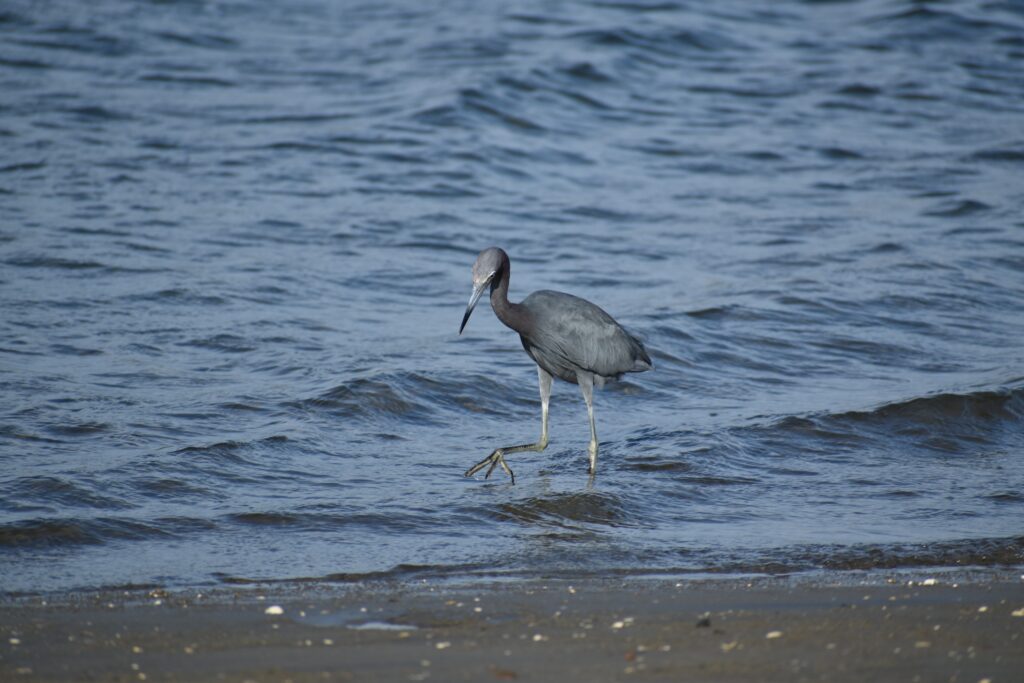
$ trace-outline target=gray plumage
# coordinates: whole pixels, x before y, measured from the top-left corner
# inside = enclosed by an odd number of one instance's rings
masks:
[[[537,365],[542,403],[542,435],[537,443],[495,449],[492,454],[466,472],[469,477],[488,465],[487,478],[498,464],[515,480],[504,458],[506,454],[523,451],[542,451],[547,445],[549,399],[552,376],[579,385],[587,405],[591,431],[589,471],[595,473],[598,446],[592,402],[592,388],[627,372],[640,372],[652,369],[653,365],[642,343],[624,329],[601,308],[581,298],[565,293],[547,290],[536,291],[517,304],[508,301],[510,260],[501,248],[492,247],[481,252],[473,266],[473,292],[459,330],[461,334],[483,292],[489,288],[492,308],[501,322],[518,333],[524,348]]]
[[[533,323],[524,330],[519,330],[523,346],[532,359],[549,374],[571,383],[578,383],[577,373],[581,371],[593,374],[599,386],[606,380],[616,379],[626,372],[641,372],[653,368],[651,361],[642,343],[627,332],[604,310],[588,301],[570,294],[547,290],[540,290],[529,295],[519,304],[528,311]]]

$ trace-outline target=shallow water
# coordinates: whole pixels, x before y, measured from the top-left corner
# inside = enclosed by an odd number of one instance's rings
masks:
[[[1024,563],[1024,12],[1004,2],[430,3],[103,2],[4,3],[0,18],[0,573],[4,592],[134,584],[187,585],[258,580],[757,572]],[[595,301],[644,340],[657,368],[598,393],[599,473],[586,478],[587,413],[576,387],[556,382],[548,451],[509,457],[518,479],[465,480],[461,473],[495,447],[537,438],[540,417],[535,373],[517,338],[481,304],[462,337],[457,336],[476,252],[494,243],[510,251],[514,301],[539,288],[563,289]]]

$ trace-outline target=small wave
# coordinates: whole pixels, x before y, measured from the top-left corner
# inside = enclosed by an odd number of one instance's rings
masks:
[[[879,88],[859,83],[854,83],[843,87],[836,91],[838,94],[856,97],[873,97],[882,93]]]
[[[79,29],[65,25],[54,27],[44,32],[59,37],[55,39],[36,38],[18,39],[10,41],[25,46],[44,50],[67,51],[109,57],[125,57],[136,51],[136,46],[134,42],[88,30]]]
[[[397,373],[386,373],[355,379],[330,389],[315,397],[289,402],[286,406],[308,410],[323,410],[339,416],[350,416],[396,418],[425,422],[432,422],[438,406],[487,412],[500,410],[498,404],[492,406],[485,401],[488,392],[481,393],[478,384],[469,385],[449,380],[444,381],[422,374],[401,372]]]
[[[66,259],[48,256],[26,256],[12,258],[5,261],[8,265],[24,268],[47,268],[69,270],[102,269],[109,267],[104,264],[95,261],[83,260]]]
[[[25,162],[12,164],[0,167],[0,173],[15,173],[39,170],[46,168],[46,161],[40,161],[38,162]]]
[[[92,106],[72,107],[65,110],[65,112],[72,115],[83,122],[100,121],[118,122],[131,120],[133,117],[127,113],[117,111],[101,106],[94,105]]]
[[[513,521],[533,525],[549,525],[564,528],[576,529],[583,525],[591,525],[613,527],[637,526],[630,520],[626,507],[617,495],[609,493],[586,492],[582,493],[568,493],[539,497],[533,497],[525,500],[500,504],[493,513],[496,518],[503,521]]]
[[[106,423],[96,422],[83,422],[75,424],[61,424],[51,425],[47,427],[47,431],[55,435],[76,437],[79,436],[90,436],[99,433],[105,432],[110,429],[110,425]]]
[[[320,576],[282,577],[259,578],[238,576],[215,571],[213,575],[220,583],[232,585],[245,585],[287,583],[356,583],[418,579],[442,579],[457,576],[469,576],[477,574],[489,575],[489,566],[477,564],[427,565],[411,564],[398,564],[392,568],[375,571],[357,572],[336,572]]]
[[[1001,148],[982,150],[975,152],[968,157],[969,160],[976,161],[1016,162],[1024,162],[1024,148]]]
[[[386,382],[370,379],[360,379],[344,385],[340,385],[314,398],[300,402],[301,406],[327,410],[343,415],[360,415],[369,413],[384,414],[396,416],[409,416],[417,414],[428,414],[431,410],[425,405],[420,405],[406,399],[394,388]]]
[[[132,485],[134,489],[149,498],[163,499],[174,502],[191,497],[196,498],[222,498],[223,494],[207,488],[198,486],[183,479],[167,477],[146,477],[133,481]]]
[[[183,288],[167,288],[155,291],[128,295],[126,298],[131,301],[169,303],[185,306],[198,305],[205,306],[226,304],[227,300],[221,296],[206,294]]]
[[[863,155],[855,151],[838,147],[826,147],[818,150],[819,154],[828,159],[840,161],[847,160],[855,160],[864,159]]]
[[[493,96],[488,95],[481,91],[473,89],[466,89],[461,92],[459,102],[461,107],[468,111],[482,114],[516,130],[530,132],[539,132],[544,130],[543,126],[528,118],[523,113],[515,111],[516,103],[503,101]]]
[[[126,540],[146,540],[158,538],[174,538],[190,532],[209,530],[214,525],[206,520],[176,517],[166,517],[147,522],[120,518],[72,519],[63,518],[27,520],[0,525],[0,547],[14,548],[31,547],[59,547],[103,544],[108,542]]]
[[[648,32],[642,32],[633,28],[616,28],[614,29],[593,29],[581,31],[572,34],[572,39],[603,48],[626,48],[657,56],[670,57],[692,56],[693,52],[712,52],[730,49],[737,49],[741,47],[737,42],[722,35],[706,31],[674,30],[655,30]]]
[[[916,567],[938,567],[1015,566],[1024,563],[1024,536],[1006,539],[986,539],[953,541],[936,543],[868,545],[857,545],[844,547],[822,546],[812,546],[793,550],[784,562],[795,569],[860,570],[890,569]]]
[[[955,218],[973,215],[991,210],[992,207],[982,202],[968,199],[957,202],[949,203],[940,206],[934,209],[923,212],[923,215],[927,216],[947,218]]]
[[[195,339],[179,344],[182,345],[228,353],[245,353],[253,351],[257,348],[244,338],[231,334],[223,333],[208,337]]]
[[[831,545],[787,546],[767,552],[699,550],[689,548],[667,549],[640,565],[621,564],[613,565],[585,563],[570,567],[526,567],[514,562],[507,565],[469,563],[428,565],[402,564],[383,570],[359,572],[340,572],[317,576],[256,578],[219,573],[212,575],[221,583],[232,585],[250,585],[284,583],[361,583],[407,581],[415,579],[492,578],[512,579],[537,577],[574,579],[699,574],[730,575],[784,575],[804,572],[829,571],[860,571],[941,568],[1017,567],[1024,563],[1024,537],[953,540],[939,543]]]
[[[298,531],[335,531],[355,527],[366,529],[378,535],[424,532],[436,528],[436,520],[428,516],[411,512],[329,511],[319,509],[312,512],[299,510],[289,511],[255,511],[236,513],[225,516],[227,521],[245,526],[266,527],[284,527]]]
[[[35,501],[40,504],[51,506],[57,505],[75,508],[114,509],[126,509],[134,507],[125,500],[112,495],[101,485],[94,482],[79,482],[60,477],[50,476],[34,476],[16,479],[10,486],[10,490],[18,499]]]
[[[49,347],[55,354],[82,357],[104,355],[104,350],[79,347],[66,344],[53,344]]]
[[[199,86],[204,87],[226,88],[235,87],[236,83],[226,79],[208,76],[197,76],[193,75],[187,76],[162,73],[154,73],[141,76],[140,80],[145,82],[164,83],[178,85],[185,87]]]
[[[590,62],[580,62],[562,68],[560,72],[576,80],[594,83],[611,83],[614,79],[605,73]]]
[[[189,455],[193,457],[207,457],[216,461],[224,461],[236,463],[249,463],[243,455],[258,448],[280,448],[288,444],[288,438],[283,435],[277,435],[251,441],[240,441],[230,440],[212,443],[208,445],[192,446],[183,447],[173,451],[174,454]]]
[[[891,38],[897,40],[913,40],[919,42],[976,41],[993,39],[995,35],[1012,34],[1017,32],[1016,27],[998,22],[967,17],[950,10],[940,10],[921,5],[896,13],[870,19],[869,23],[883,25],[891,29]]]
[[[213,34],[195,33],[184,34],[170,31],[157,32],[153,35],[160,39],[177,44],[210,49],[216,49],[220,50],[233,48],[238,46],[238,41],[230,37],[226,36]]]
[[[965,394],[944,393],[885,405],[870,411],[853,411],[836,415],[834,419],[840,421],[867,422],[896,420],[906,423],[933,425],[952,422],[991,422],[1001,420],[1016,422],[1024,422],[1024,389],[987,391]]]

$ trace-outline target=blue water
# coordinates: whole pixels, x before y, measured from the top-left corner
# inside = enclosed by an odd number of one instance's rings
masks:
[[[0,591],[25,592],[140,584],[179,586],[258,580],[590,575],[1024,564],[1024,11],[1011,2],[396,2],[10,2],[0,13]],[[536,374],[518,339],[481,303],[462,338],[457,335],[476,253],[499,244],[512,258],[511,299],[547,287],[597,302],[645,342],[656,366],[596,395],[600,469],[592,483],[586,475],[587,412],[575,386],[555,383],[548,450],[509,456],[518,478],[465,479],[461,473],[496,447],[534,440],[540,427]]]

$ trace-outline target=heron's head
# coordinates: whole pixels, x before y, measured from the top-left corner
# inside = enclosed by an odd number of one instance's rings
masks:
[[[502,250],[496,247],[491,247],[481,252],[477,258],[472,270],[473,278],[473,291],[458,333],[461,334],[465,327],[473,310],[484,292],[501,270],[503,263],[507,258]]]

